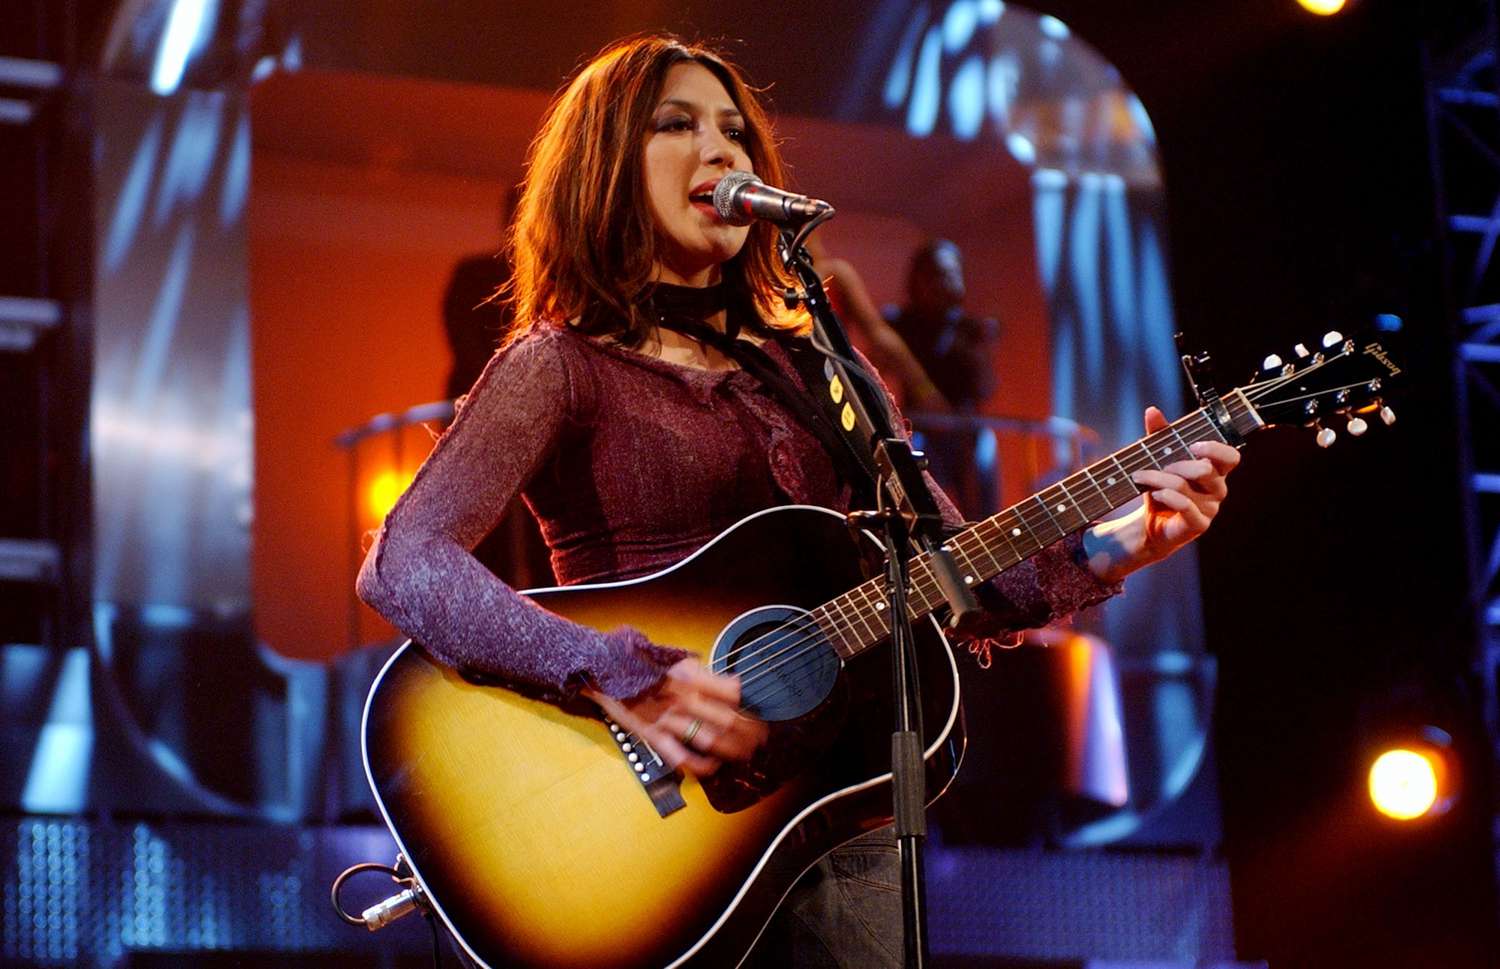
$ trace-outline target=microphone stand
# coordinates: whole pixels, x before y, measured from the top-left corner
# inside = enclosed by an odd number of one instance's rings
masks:
[[[825,356],[824,375],[829,379],[828,394],[821,396],[865,466],[877,470],[876,511],[852,511],[850,524],[873,519],[885,526],[888,614],[890,618],[894,720],[891,748],[893,814],[901,864],[905,961],[906,969],[923,969],[929,960],[922,845],[926,836],[926,787],[920,683],[907,597],[913,545],[922,549],[951,609],[954,625],[980,610],[971,590],[964,584],[943,542],[941,514],[910,446],[891,426],[890,413],[878,388],[852,369],[857,366],[846,332],[829,304],[811,259],[802,244],[814,228],[834,215],[831,207],[800,226],[782,229],[780,250],[784,265],[798,277],[802,290],[787,289],[787,306],[803,305],[812,317],[812,343]]]

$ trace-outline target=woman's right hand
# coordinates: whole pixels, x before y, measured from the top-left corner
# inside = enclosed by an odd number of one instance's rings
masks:
[[[672,665],[656,690],[625,702],[590,690],[584,691],[609,717],[649,744],[671,768],[682,766],[699,776],[713,773],[724,760],[747,760],[767,737],[766,723],[741,713],[739,677],[710,673],[695,658],[685,658]]]

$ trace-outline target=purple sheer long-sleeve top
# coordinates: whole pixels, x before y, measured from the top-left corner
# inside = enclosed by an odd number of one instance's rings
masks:
[[[493,678],[553,702],[571,702],[584,685],[622,700],[649,692],[684,653],[626,628],[601,633],[554,615],[506,585],[470,554],[518,492],[539,521],[559,583],[566,585],[642,576],[678,562],[746,515],[783,503],[814,504],[847,512],[851,494],[818,442],[750,373],[685,367],[597,340],[567,328],[537,327],[493,358],[380,530],[357,579],[358,596],[439,660],[470,674]],[[982,593],[991,620],[981,632],[989,637],[1040,626],[1119,591],[1098,581],[1082,561],[1077,536],[1058,543],[993,580]],[[795,372],[780,345],[768,340],[764,349],[795,380]],[[958,510],[934,487],[949,522],[960,521]]]

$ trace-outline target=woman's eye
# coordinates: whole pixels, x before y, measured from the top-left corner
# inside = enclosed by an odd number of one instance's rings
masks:
[[[660,123],[658,127],[658,131],[678,131],[691,130],[693,126],[692,120],[686,118],[673,118]]]
[[[744,129],[736,127],[732,127],[725,130],[724,135],[731,140],[742,144],[747,140],[748,134]]]

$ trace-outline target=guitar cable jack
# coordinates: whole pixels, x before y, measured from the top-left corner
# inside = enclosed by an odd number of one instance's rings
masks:
[[[421,908],[426,913],[427,905],[424,893],[409,870],[403,857],[398,855],[395,867],[376,863],[360,863],[347,868],[336,877],[331,887],[330,901],[338,916],[348,924],[375,932]],[[366,871],[377,871],[389,875],[396,884],[402,887],[400,891],[367,908],[358,916],[351,914],[343,908],[339,896],[344,883],[353,876]]]

